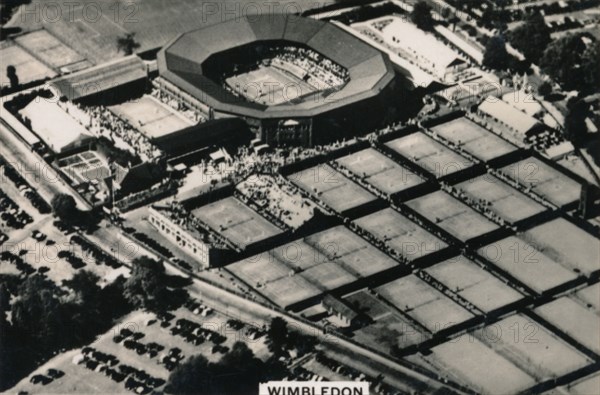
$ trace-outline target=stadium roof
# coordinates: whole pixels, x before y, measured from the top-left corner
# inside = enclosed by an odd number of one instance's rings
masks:
[[[480,111],[494,118],[508,126],[517,132],[524,135],[526,134],[535,127],[539,125],[539,122],[534,118],[528,115],[509,104],[501,100],[494,97],[489,97],[481,103],[478,108]]]
[[[274,14],[243,17],[182,34],[164,47],[158,55],[159,70],[162,77],[168,80],[218,111],[257,118],[279,118],[289,116],[308,117],[344,106],[353,102],[377,96],[394,78],[394,69],[388,57],[361,40],[330,23],[292,15]],[[202,74],[202,65],[210,57],[227,50],[256,42],[275,41],[281,40],[307,46],[347,69],[351,80],[340,90],[332,93],[320,92],[321,97],[311,95],[311,100],[306,99],[299,102],[270,106],[243,100],[233,95],[209,78]]]
[[[93,136],[80,124],[60,107],[55,103],[43,99],[41,100],[34,100],[19,112],[31,122],[31,128],[54,152],[61,153],[81,145],[87,141],[93,139]]]

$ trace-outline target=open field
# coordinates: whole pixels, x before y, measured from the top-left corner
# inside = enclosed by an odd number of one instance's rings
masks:
[[[410,275],[385,284],[376,288],[377,293],[432,332],[435,333],[461,323],[473,317],[473,315],[432,287],[414,275]]]
[[[372,234],[380,240],[384,241],[389,247],[400,253],[408,259],[413,260],[443,249],[447,247],[446,243],[437,237],[410,220],[398,212],[390,208],[385,209],[364,217],[358,219],[354,222],[359,226]]]
[[[27,30],[37,29],[44,27],[55,35],[62,41],[96,64],[102,63],[120,56],[116,43],[117,38],[129,33],[135,33],[135,39],[140,44],[139,53],[161,47],[179,34],[230,19],[261,13],[296,13],[312,7],[325,5],[334,1],[317,2],[285,0],[274,3],[242,3],[231,0],[221,0],[217,2],[199,2],[195,0],[182,0],[175,2],[165,2],[161,0],[152,0],[136,2],[99,2],[92,0],[73,2],[69,0],[60,0],[49,6],[45,0],[33,0],[30,4],[24,5],[7,26],[20,26]]]
[[[452,340],[432,348],[433,354],[426,358],[440,370],[456,378],[461,382],[469,384],[479,392],[496,395],[502,393],[513,394],[527,389],[535,384],[534,378],[517,367],[509,360],[504,358],[475,338],[463,336],[458,341]]]
[[[535,309],[535,313],[546,320],[566,334],[597,354],[600,354],[600,313],[591,309],[569,297],[562,297]]]
[[[359,277],[366,277],[398,265],[399,263],[345,227],[339,226],[316,234],[306,237],[305,241],[316,249],[325,257],[329,259],[334,260],[347,270]]]
[[[340,173],[327,164],[323,164],[293,174],[287,177],[301,188],[339,213],[352,209],[376,200],[375,196]]]
[[[489,204],[485,207],[512,224],[531,217],[546,210],[546,208],[526,195],[500,180],[490,175],[483,175],[456,185],[456,187],[465,193],[472,201],[477,202],[484,201]]]
[[[506,318],[496,323],[486,327],[480,332],[476,332],[476,336],[494,350],[507,358],[529,374],[539,380],[561,376],[588,365],[593,361],[570,346],[536,321],[521,314],[517,314]]]
[[[503,173],[514,179],[540,196],[556,206],[561,207],[579,200],[581,191],[581,186],[579,183],[541,161],[536,158],[531,157],[507,166],[501,169]]]
[[[15,40],[19,45],[23,47],[31,53],[33,53],[46,64],[50,66],[59,71],[62,67],[81,62],[84,62],[76,68],[80,69],[91,65],[85,58],[72,49],[67,46],[46,30],[42,29],[19,36]]]
[[[564,266],[577,272],[580,272],[588,276],[593,273],[600,271],[600,240],[561,217],[533,228],[522,234],[522,239],[532,244],[545,255],[560,263]]]
[[[504,239],[479,249],[477,253],[489,261],[529,287],[537,293],[541,294],[558,286],[577,278],[577,274],[563,266],[536,248],[538,247],[514,236],[511,236]]]
[[[429,137],[420,131],[407,136],[396,139],[385,144],[387,146],[433,175],[437,178],[441,178],[469,168],[474,164],[469,160]]]
[[[461,255],[450,259],[425,269],[427,273],[439,281],[451,290],[483,311],[487,313],[522,299],[524,296],[490,273]]]
[[[447,140],[459,146],[467,152],[472,155],[483,161],[488,161],[502,156],[517,150],[518,148],[505,140],[468,119],[463,117],[432,127],[431,130]]]
[[[407,206],[414,210],[441,228],[445,230],[455,237],[464,242],[498,229],[497,225],[465,204],[456,199],[447,193],[442,191],[436,191],[436,192],[408,201]]]
[[[17,76],[20,84],[27,84],[32,82],[55,77],[57,74],[51,69],[36,59],[26,51],[16,45],[4,41],[0,46],[0,57],[2,60],[2,71],[0,74],[0,86],[10,86],[10,81],[6,74],[6,68],[11,65],[15,67]]]
[[[366,149],[338,159],[337,162],[379,190],[389,195],[409,189],[421,184],[425,181],[419,176],[410,170],[398,164],[389,158],[372,148]]]
[[[233,197],[229,197],[195,209],[191,212],[195,217],[209,225],[213,229],[218,232],[237,245],[243,248],[260,241],[264,240],[282,233],[282,231],[274,225],[249,208],[240,201]]]
[[[142,132],[150,139],[158,138],[193,125],[193,123],[186,118],[169,107],[150,96],[146,95],[133,101],[120,104],[109,107],[112,112],[128,122]]]
[[[271,106],[284,104],[314,92],[314,89],[307,83],[275,67],[267,66],[228,78],[225,82],[230,88],[249,101]]]

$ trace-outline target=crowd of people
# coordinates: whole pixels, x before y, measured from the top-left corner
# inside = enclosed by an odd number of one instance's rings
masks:
[[[325,57],[313,50],[307,48],[291,46],[286,46],[276,51],[276,54],[272,60],[274,66],[278,64],[282,66],[297,77],[306,81],[316,89],[323,89],[324,85],[335,88],[345,84],[349,81],[349,73],[345,68]],[[299,75],[293,70],[297,67],[303,71],[303,75]],[[296,67],[286,67],[287,63],[288,64]]]
[[[139,157],[144,162],[151,161],[160,157],[163,155],[162,151],[152,144],[148,138],[126,121],[120,118],[104,106],[93,106],[88,107],[80,107],[89,117],[89,125],[84,125],[89,130],[99,136],[103,136],[114,142],[116,147],[126,150]]]
[[[201,123],[206,121],[207,119],[205,115],[199,112],[194,110],[185,104],[182,100],[178,100],[161,90],[156,87],[152,89],[151,95],[158,100],[163,103],[182,114],[191,121],[195,123]]]
[[[264,208],[275,217],[286,225],[292,228],[297,228],[312,218],[315,205],[309,200],[297,193],[282,176],[257,175],[249,178],[236,186],[239,191],[258,205]]]

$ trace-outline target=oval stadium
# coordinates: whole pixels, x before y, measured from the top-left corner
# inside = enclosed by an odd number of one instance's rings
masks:
[[[265,143],[275,146],[301,146],[310,147],[368,132],[398,115],[391,103],[402,88],[400,80],[387,56],[334,24],[293,15],[271,14],[250,16],[230,20],[179,35],[158,53],[159,86],[165,92],[185,101],[187,105],[207,113],[211,119],[238,117],[244,120],[257,137]]]

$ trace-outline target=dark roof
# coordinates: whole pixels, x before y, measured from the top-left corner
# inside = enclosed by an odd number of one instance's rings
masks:
[[[107,90],[129,83],[147,78],[147,73],[146,68],[142,60],[134,55],[133,55],[65,76],[56,79],[50,82],[55,88],[59,90],[60,95],[72,100],[80,99]]]
[[[322,303],[325,308],[330,309],[334,311],[346,319],[350,321],[355,319],[360,315],[356,311],[339,299],[332,295],[328,294],[323,298]]]
[[[334,25],[327,22],[292,15],[272,14],[264,14],[237,18],[180,35],[162,49],[158,55],[159,72],[161,76],[215,109],[222,112],[257,118],[304,117],[312,116],[344,106],[350,103],[374,97],[394,79],[393,67],[388,57],[363,41]],[[259,41],[284,40],[308,46],[347,69],[351,80],[340,90],[330,95],[323,93],[321,98],[271,106],[249,102],[235,96],[202,74],[202,65],[210,57],[224,51]]]

